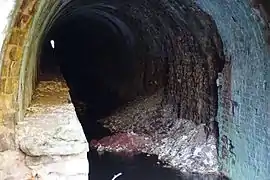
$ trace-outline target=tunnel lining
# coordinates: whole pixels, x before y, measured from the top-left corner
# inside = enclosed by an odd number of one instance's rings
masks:
[[[33,92],[35,91],[36,84],[39,71],[39,67],[38,66],[39,62],[38,58],[40,53],[40,44],[42,41],[43,36],[43,32],[54,11],[56,11],[59,5],[57,1],[49,3],[45,1],[38,2],[40,3],[35,3],[33,8],[35,13],[32,18],[31,26],[29,26],[29,30],[22,58],[22,64],[20,70],[20,75],[18,95],[19,113],[18,121],[22,120],[24,116],[25,110],[29,105],[32,99]],[[28,67],[33,63],[33,69],[34,73],[26,74],[25,72],[31,72],[31,68]],[[33,78],[28,80],[27,81],[27,76]],[[51,11],[47,11],[47,8],[51,8]],[[32,88],[25,88],[30,85]],[[45,17],[45,20],[41,20],[41,19]]]
[[[141,54],[145,53],[146,55],[146,57],[140,56],[140,54],[137,58],[141,59],[142,63],[143,64],[139,65],[142,71],[146,71],[147,68],[149,68],[155,71],[153,68],[155,66],[159,68],[158,65],[154,65],[150,63],[149,64],[151,58],[156,58],[154,54],[152,53],[158,53],[154,50],[160,47],[160,45],[157,40],[156,38],[154,41],[154,44],[149,44],[150,46],[148,47],[144,45],[140,47],[138,47],[138,44],[134,47],[135,49],[138,48],[138,50],[137,52],[141,51]],[[156,82],[157,79],[157,86],[152,88],[150,88],[152,93],[165,84],[165,86],[169,88],[166,92],[168,96],[169,99],[173,99],[173,101],[179,101],[181,98],[177,100],[173,97],[176,95],[175,92],[180,92],[178,91],[172,91],[172,88],[180,88],[173,85],[169,85],[169,84],[165,82],[169,80],[168,79],[164,81],[164,77],[156,77],[151,75],[147,75],[147,73],[143,72],[142,73],[142,74],[137,77],[137,81],[141,81],[143,78],[144,83],[149,83],[147,82],[149,77],[150,79],[150,81]],[[155,64],[157,64],[158,61],[165,66],[162,68],[157,70],[156,75],[157,73],[161,73],[161,74],[167,71],[170,71],[171,74],[166,78],[172,77],[177,75],[180,71],[176,72],[177,71],[174,72],[173,68],[176,67],[179,67],[179,63],[177,66],[177,64],[173,65],[174,67],[165,68],[169,64],[173,64],[173,62],[171,62],[168,61],[168,59],[172,59],[172,61],[176,57],[179,52],[177,52],[177,44],[176,47],[172,47],[176,45],[169,45],[170,43],[174,43],[172,42],[167,42],[164,44],[170,47],[173,52],[174,50],[176,54],[174,56],[172,52],[171,56],[170,54],[167,54],[171,52],[163,53],[161,51],[160,57],[162,57],[162,61],[158,60]],[[51,20],[47,25],[47,28],[49,24],[49,27],[53,26],[54,22],[57,18],[55,17],[60,17],[61,15],[61,12],[65,12],[63,11],[68,10],[64,8],[72,5],[68,3],[64,4],[66,5],[60,6],[62,5],[57,5],[58,9],[55,10],[55,12],[59,12],[60,14],[54,13],[55,14],[51,16]],[[181,111],[179,107],[180,104],[178,102],[178,108],[177,112],[180,114],[186,114],[186,111],[183,109],[188,109],[182,107],[182,109]],[[143,88],[147,87],[149,85],[147,84],[144,85],[139,88],[141,88],[137,94],[143,94],[144,92]],[[222,53],[218,52],[215,56],[214,59],[222,59]],[[164,37],[168,37],[169,41],[173,41],[173,37],[169,37],[171,36],[175,36],[175,34],[171,34],[170,36],[169,34]],[[193,44],[195,45],[198,37],[201,38],[197,35],[195,33],[195,36],[198,36],[197,38],[193,39]],[[192,13],[198,13],[202,15],[204,13],[203,12],[199,10]],[[216,40],[217,46],[218,46],[222,49],[221,43],[217,41]],[[144,42],[142,41],[138,43],[147,43],[147,41],[152,40],[150,39],[146,39],[146,41]],[[211,111],[213,111],[211,109],[217,109],[214,104],[214,106],[210,108],[210,112]],[[143,31],[138,34],[135,35],[135,38],[139,38],[138,37],[139,34],[140,36]],[[184,41],[177,41],[177,38],[176,40],[177,42],[176,43],[180,44],[184,42],[185,43]],[[201,102],[208,104],[207,100],[202,100]],[[174,20],[167,19],[169,23],[170,22],[174,22]],[[190,117],[186,116],[188,117],[183,117],[185,118],[194,119],[194,117]],[[161,32],[165,33],[167,31],[165,30],[161,30]],[[106,9],[108,6],[101,5]],[[218,66],[222,67],[222,63],[221,62]],[[175,77],[174,80],[172,79],[168,81],[176,81],[175,80],[176,77]],[[139,22],[140,21],[134,21],[135,24]],[[214,112],[215,113],[210,116],[215,116],[216,113]],[[209,17],[205,16],[211,20],[210,15]],[[187,47],[182,47],[182,49],[185,49]],[[182,66],[186,66],[186,64],[182,64]],[[217,74],[214,78],[213,76],[214,79],[217,78]],[[163,21],[161,20],[159,20],[155,22],[159,23],[157,22],[159,21]],[[110,5],[109,8],[113,9]],[[48,27],[46,33],[48,33]],[[182,95],[181,95],[181,97],[186,97]],[[148,34],[151,33],[149,30]],[[154,78],[155,79],[151,79],[153,76]],[[147,50],[150,49],[151,49],[151,51]],[[214,68],[215,68],[216,65],[214,65]],[[172,102],[172,103],[176,103],[177,104],[176,102]],[[162,48],[163,50],[164,52],[164,48]],[[146,60],[147,58],[150,60]],[[181,11],[183,10],[178,9]],[[144,47],[145,49],[141,48]],[[142,60],[144,59],[147,61]],[[220,71],[220,67],[219,70],[217,71]],[[168,17],[171,18],[171,16]],[[215,39],[218,40],[218,38]],[[213,66],[211,67],[212,69],[213,67]],[[215,83],[214,80],[213,83]],[[183,106],[183,103],[182,105],[180,106]],[[212,27],[215,29],[213,26]],[[211,95],[214,96],[216,95]],[[218,100],[213,100],[216,101]],[[205,115],[208,116],[210,115]],[[61,8],[62,6],[62,10]]]
[[[133,81],[123,85],[126,89],[122,96],[131,95],[126,99],[132,99],[138,96],[149,96],[165,86],[166,91],[163,95],[165,104],[169,102],[168,99],[172,99],[171,103],[176,106],[175,112],[180,112],[178,118],[184,118],[201,124],[208,123],[208,116],[215,116],[216,107],[215,100],[216,97],[211,96],[210,98],[203,92],[198,93],[198,98],[202,97],[199,101],[206,107],[207,113],[202,115],[204,108],[198,108],[196,98],[192,98],[193,102],[188,104],[191,95],[187,93],[195,87],[198,88],[191,93],[196,94],[196,90],[201,89],[210,89],[202,85],[206,84],[214,87],[216,78],[217,68],[222,62],[222,44],[214,23],[211,18],[197,8],[189,7],[189,3],[180,4],[173,2],[168,6],[162,2],[156,3],[150,0],[141,5],[140,2],[132,2],[132,5],[126,4],[113,11],[112,15],[123,17],[123,21],[127,23],[133,31],[135,44],[133,49],[136,56],[132,57],[135,63]],[[19,108],[22,114],[30,100],[23,102],[28,98],[32,96],[33,89],[27,89],[23,90],[24,86],[36,83],[35,79],[28,78],[24,75],[25,71],[30,75],[36,71],[37,66],[33,67],[32,73],[24,69],[29,65],[28,56],[32,57],[32,62],[37,63],[36,58],[40,52],[40,38],[43,38],[41,32],[44,35],[48,21],[41,24],[36,23],[39,18],[42,19],[40,14],[44,13],[47,17],[49,22],[53,19],[53,15],[61,5],[54,4],[55,9],[48,16],[48,9],[42,7],[46,5],[50,6],[48,1],[43,1],[43,6],[38,2],[40,12],[33,11],[31,17],[37,21],[29,21],[28,32],[25,43],[31,43],[32,47],[38,48],[28,54],[28,49],[27,45],[22,54],[24,56],[21,68],[21,72],[19,84],[20,90],[16,98],[26,98],[24,99],[16,99],[13,103],[19,103]],[[192,21],[199,22],[202,26],[205,22],[213,25],[214,32],[206,27],[203,35],[195,32],[189,32],[189,30],[196,29],[196,25],[191,27],[189,23],[187,23]],[[186,17],[193,14],[195,19],[191,18],[186,22],[181,19],[181,23],[177,24],[179,18]],[[186,75],[192,76],[194,80],[202,78],[202,82],[195,82],[187,83],[189,77]],[[191,105],[192,113],[184,117],[185,110]],[[38,35],[31,39],[29,34],[34,32]],[[203,38],[212,39],[207,42],[199,41]],[[197,57],[191,55],[192,52],[198,52]],[[186,89],[186,92],[178,92],[182,89]],[[198,20],[195,15],[204,19]],[[200,48],[208,43],[208,47]],[[203,70],[199,72],[194,71],[197,69]],[[156,25],[163,25],[157,29]],[[207,68],[211,69],[211,72],[207,72]],[[193,71],[190,75],[187,70]],[[215,92],[211,92],[211,95],[215,95]],[[136,92],[130,91],[134,88]],[[191,41],[187,40],[191,36]],[[180,84],[176,83],[180,80]],[[196,68],[191,67],[196,65]],[[203,119],[198,118],[203,116]]]
[[[189,9],[189,3],[182,5],[173,2],[172,6],[181,6],[174,9],[175,13],[179,15],[193,13],[194,16],[187,18],[187,21],[193,21],[199,24],[189,23],[181,19],[182,26],[178,24],[176,19],[170,14],[164,14],[164,19],[160,18],[156,19],[151,14],[158,14],[162,12],[159,6],[157,11],[150,9],[143,9],[140,11],[151,18],[144,21],[139,18],[142,18],[141,14],[137,12],[133,9],[134,14],[131,14],[132,18],[128,18],[119,12],[122,7],[121,13],[127,7],[123,6],[115,8],[109,7],[102,4],[101,9],[108,10],[112,16],[121,16],[125,17],[122,21],[131,20],[128,25],[134,28],[141,26],[147,30],[140,29],[135,33],[134,37],[140,40],[136,42],[134,48],[135,50],[133,54],[140,54],[135,58],[139,58],[140,63],[135,63],[138,73],[133,76],[139,85],[138,92],[134,93],[131,99],[137,96],[150,95],[165,86],[164,103],[170,103],[175,104],[175,108],[179,118],[190,119],[194,121],[198,124],[205,123],[208,125],[210,122],[214,121],[217,114],[217,87],[216,85],[217,73],[222,71],[224,64],[224,59],[222,42],[218,34],[215,24],[209,15],[199,9]],[[56,14],[49,24],[49,28],[53,28],[56,21],[61,21],[62,15],[69,9],[65,9],[70,4],[65,4],[62,9],[58,11],[61,14]],[[210,26],[205,28],[206,36],[192,31],[198,27],[202,28],[204,22]],[[168,33],[164,25],[160,30],[155,29],[155,25],[165,22],[170,29]],[[85,4],[84,9],[96,7],[100,8],[99,4],[91,6]],[[153,9],[157,6],[147,2],[144,6],[154,6]],[[163,33],[166,35],[164,39],[157,37]],[[196,78],[201,79],[206,82],[195,82]],[[180,92],[180,89],[188,88],[187,92]],[[180,31],[183,35],[178,35],[179,25],[182,29]],[[194,60],[195,57],[201,59],[202,62]],[[193,79],[191,84],[187,83],[189,79]],[[151,81],[154,85],[149,86],[148,81]],[[187,73],[187,69],[193,73],[191,75]],[[187,59],[193,62],[181,61]],[[163,8],[165,4],[158,4]],[[209,87],[204,86],[203,84],[209,84]],[[142,35],[146,40],[141,40]],[[199,16],[204,19],[196,19]],[[203,38],[209,38],[204,42]],[[205,92],[199,92],[202,88]],[[148,23],[152,21],[157,24]],[[195,91],[191,88],[198,88]],[[188,103],[189,100],[195,102]],[[150,26],[148,29],[144,26]]]
[[[3,53],[3,61],[1,61],[1,84],[0,82],[1,90],[0,101],[2,102],[0,112],[0,116],[5,122],[0,122],[7,128],[11,128],[13,131],[13,120],[17,118],[16,112],[17,108],[18,98],[17,86],[18,84],[17,68],[21,64],[22,47],[21,43],[24,44],[29,36],[21,38],[20,42],[16,40],[15,44],[17,53],[14,56],[14,48],[11,54],[10,48],[14,46],[14,40],[12,43],[10,38],[14,35],[19,35],[18,30],[24,36],[32,28],[31,20],[34,15],[39,16],[33,11],[27,9],[34,9],[29,4],[37,1],[23,1],[17,2],[18,5],[23,2],[24,6],[19,7],[18,13],[13,13],[17,15],[12,19],[19,24],[12,25],[15,31],[16,32],[11,31],[11,37],[7,36],[6,39],[7,44],[2,48],[9,50],[4,52]],[[227,52],[228,57],[232,57],[234,63],[240,64],[242,61],[242,57],[246,57],[243,51],[241,42],[248,42],[252,43],[249,36],[255,37],[256,36],[260,38],[261,31],[263,33],[262,27],[258,24],[254,18],[249,6],[249,2],[245,2],[241,3],[233,2],[229,4],[225,2],[216,3],[206,0],[204,1],[196,1],[209,13],[214,17],[223,36],[225,43],[229,43],[237,37],[234,37],[234,32],[240,33],[236,43],[233,43],[227,47]],[[242,13],[243,17],[241,21],[246,22],[251,25],[254,32],[250,32],[247,26],[242,26],[242,28],[247,30],[247,34],[241,34],[239,31],[239,23],[233,22],[231,24],[232,19],[230,15],[235,13],[238,9],[244,10],[243,12],[248,12],[248,16],[244,16],[244,13]],[[267,53],[257,49],[257,50],[251,52],[259,54],[259,56],[252,55],[244,61],[254,62],[258,64],[265,64],[268,57]],[[243,157],[236,165],[231,167],[237,167],[233,170],[228,168],[226,169],[233,173],[234,177],[238,177],[243,174],[236,172],[242,168],[242,173],[254,164],[251,163],[244,167],[240,166],[242,162],[246,162]],[[239,141],[239,136],[233,132],[229,136],[235,142]],[[259,47],[263,47],[265,42],[260,39],[256,39],[256,45]],[[232,73],[242,70],[236,66],[232,66]],[[251,132],[250,135],[244,133],[243,136],[247,136],[249,137],[257,135]],[[12,65],[7,59],[11,59],[15,56],[15,60]],[[267,72],[262,76],[256,79],[262,79],[268,76]],[[266,81],[263,86],[264,90],[267,90]],[[56,1],[42,1],[49,4]],[[11,76],[8,69],[14,69]],[[29,97],[29,94],[23,92],[23,96]],[[257,98],[252,96],[252,101],[256,102]],[[259,68],[264,72],[268,66],[263,67],[265,68]],[[249,109],[241,107],[241,111],[245,111]],[[229,14],[229,17],[224,17],[223,13]],[[247,69],[251,68],[251,63],[248,63]],[[247,77],[248,73],[242,73],[243,76]],[[223,115],[221,112],[220,120],[223,120]],[[223,108],[223,101],[221,101],[220,107]],[[246,122],[252,124],[253,119]],[[252,172],[244,176],[254,175]],[[228,25],[233,28],[228,31],[228,30]],[[28,83],[23,83],[18,86],[23,86]],[[248,140],[244,142],[244,145],[248,144]],[[228,92],[224,92],[223,95],[226,96]],[[237,87],[242,88],[241,83]],[[244,47],[250,48],[251,46],[248,45]],[[10,88],[12,83],[16,84]],[[236,116],[232,119],[238,120]],[[41,3],[37,2],[36,7]],[[48,12],[51,9],[46,7]],[[215,12],[215,10],[220,10],[220,12]],[[252,58],[256,56],[256,61]],[[267,117],[267,113],[262,116]],[[252,155],[250,151],[247,155]],[[223,7],[229,7],[228,10]],[[260,32],[256,34],[255,30]],[[245,78],[243,79],[248,81],[250,80]],[[262,117],[261,120],[267,120]],[[237,18],[241,18],[241,14]],[[160,56],[164,56],[161,52]],[[257,90],[261,90],[259,86]],[[233,124],[229,124],[230,128]],[[251,129],[255,129],[251,125]],[[260,161],[261,163],[265,163],[264,161]],[[153,54],[156,54],[153,49]],[[12,120],[12,123],[7,122]],[[258,149],[263,150],[262,147]],[[237,95],[234,92],[233,95]],[[229,157],[228,160],[232,160]],[[245,118],[246,114],[243,115]]]
[[[167,88],[164,96],[183,103],[181,104],[173,102],[177,106],[180,117],[190,119],[198,123],[204,123],[210,119],[209,116],[215,116],[216,106],[215,102],[217,98],[212,96],[209,100],[207,94],[199,93],[197,97],[203,97],[199,100],[206,107],[207,111],[203,111],[201,107],[198,108],[196,97],[191,98],[194,102],[189,104],[188,102],[191,95],[186,92],[180,92],[180,89],[191,88],[195,86],[197,89],[209,88],[202,85],[209,83],[207,78],[211,77],[210,80],[210,86],[215,86],[216,75],[212,76],[216,71],[218,64],[222,64],[223,57],[222,50],[222,44],[214,23],[210,16],[209,16],[198,8],[183,0],[183,5],[179,2],[171,2],[170,7],[161,2],[157,3],[150,1],[143,4],[138,4],[138,2],[133,2],[133,6],[125,3],[112,12],[115,15],[123,17],[123,21],[127,21],[133,30],[140,26],[136,31],[134,36],[136,41],[134,48],[136,57],[132,57],[138,60],[135,69],[140,71],[135,74],[134,82],[130,82],[129,87],[123,91],[126,96],[136,85],[137,91],[128,98],[134,98],[135,96],[150,95],[166,85]],[[46,2],[34,4],[39,6],[41,12],[34,14],[33,7],[31,10],[32,15],[29,17],[41,18],[40,13],[46,16],[50,19],[60,6],[54,1],[51,5]],[[185,17],[190,14],[188,21],[198,22],[201,26],[205,20],[214,30],[209,30],[209,27],[205,27],[206,35],[193,33],[189,33],[188,30],[196,29],[196,26],[187,27],[191,24],[180,19],[182,24],[177,23],[178,18]],[[31,90],[27,89],[23,91],[24,86],[31,82],[36,83],[29,79],[23,80],[27,77],[20,75],[19,87],[20,89],[19,96],[15,93],[17,98],[23,97],[28,99],[32,94]],[[210,73],[206,71],[192,73],[193,79],[197,79],[206,78],[204,83],[197,83],[187,84],[187,80],[185,69],[193,70],[198,69],[204,70],[208,68],[212,70]],[[45,31],[36,32],[44,28],[44,24],[48,25],[46,21],[41,24],[36,24],[27,20],[28,26],[22,26],[40,35]],[[25,99],[19,99],[19,109],[22,114],[29,101],[25,103]],[[184,54],[183,52],[198,51],[198,62],[190,53]],[[45,5],[49,7],[57,7],[48,15],[45,8],[41,9]],[[191,105],[192,113],[187,116],[183,116],[188,108]],[[179,59],[188,59],[192,58],[192,64],[188,61],[179,63]],[[205,45],[205,43],[209,43],[211,47],[207,47],[200,49],[199,45]],[[186,79],[182,79],[180,84],[177,83],[179,77],[185,77]],[[204,38],[212,39],[207,42],[199,41]],[[162,25],[159,30],[154,26],[158,24]],[[192,36],[192,41],[187,40],[187,36]],[[26,67],[28,62],[24,58],[23,62]],[[20,73],[24,74],[24,69],[22,65]],[[198,49],[192,49],[196,43]],[[27,58],[27,53],[21,53]],[[208,114],[201,115],[202,112],[207,112]],[[202,19],[196,19],[198,15]],[[188,91],[196,94],[195,91]],[[174,17],[172,13],[177,13]],[[158,38],[163,35],[163,39]],[[191,67],[196,64],[196,68]],[[215,50],[207,51],[212,48]],[[161,13],[164,18],[160,17]],[[17,102],[16,98],[13,103]],[[200,84],[200,88],[198,88],[198,84]],[[127,15],[128,12],[133,12]],[[179,49],[183,50],[182,53]],[[200,119],[202,116],[205,118]],[[39,28],[35,27],[39,25]],[[212,111],[210,114],[208,111]]]
[[[180,39],[184,40],[184,37],[173,38],[179,36],[178,31],[181,26],[182,29],[182,35],[188,29],[196,28],[196,26],[187,28],[187,22],[181,21],[182,25],[178,24],[177,26],[173,23],[177,23],[176,18],[188,13],[192,13],[194,17],[190,16],[189,20],[200,23],[195,17],[194,15],[199,14],[201,19],[203,16],[205,19],[200,21],[209,21],[208,23],[212,24],[210,16],[207,15],[197,7],[194,9],[188,7],[193,6],[192,3],[188,3],[183,0],[183,2],[173,2],[170,6],[160,3],[154,4],[150,1],[143,4],[138,4],[136,1],[132,7],[128,3],[124,3],[112,12],[117,16],[124,17],[124,21],[128,22],[130,27],[140,27],[141,29],[136,32],[134,38],[139,39],[133,49],[137,52],[133,53],[137,56],[133,58],[139,60],[141,64],[136,67],[140,69],[140,73],[136,74],[136,83],[140,86],[137,93],[141,95],[145,94],[147,91],[151,94],[164,85],[169,77],[177,76],[180,71],[178,70],[173,73],[173,68],[181,66],[180,64],[175,64],[173,66],[166,70],[166,66],[174,64],[170,61],[179,62],[179,58],[174,61],[174,59],[182,53],[177,52],[178,46],[174,40]],[[177,87],[182,89],[184,87],[178,87],[171,84],[167,93],[173,100],[175,95],[180,96],[174,93],[180,90],[173,92],[171,88]],[[193,39],[195,44],[201,38],[200,35],[195,33]],[[155,29],[155,26],[152,21],[156,24],[165,24],[159,30]],[[47,6],[53,7],[53,4],[57,8],[62,7],[58,4],[53,2]],[[213,41],[209,44],[217,43],[218,51],[221,50],[219,41],[213,42]],[[214,59],[222,59],[221,53],[218,52]],[[52,18],[57,9],[54,9],[48,17]],[[169,71],[171,71],[169,76],[164,76],[164,72]],[[166,39],[157,39],[162,33]],[[177,77],[172,78],[168,81],[177,81]],[[179,112],[185,112],[185,106],[182,102],[183,109]],[[147,69],[151,70],[153,74],[147,73]],[[202,102],[206,105],[208,100],[202,100]],[[129,12],[129,11],[133,12],[128,15],[122,12]],[[34,17],[39,18],[39,14],[37,12]],[[176,13],[177,17],[173,17],[171,13]],[[187,50],[187,46],[183,46],[182,50]],[[181,97],[185,99],[187,95],[181,95]],[[210,31],[206,27],[206,32],[213,33]],[[141,19],[143,18],[142,13],[148,18]],[[24,84],[22,78],[19,84]],[[164,13],[166,9],[170,13]],[[184,42],[178,41],[177,43],[186,43]],[[165,46],[171,47],[169,49],[164,47]],[[214,38],[218,35],[214,33]],[[46,2],[42,3],[41,8]],[[212,28],[216,29],[214,24]],[[202,64],[197,64],[198,66],[202,66]],[[24,71],[22,67],[21,74]],[[194,119],[192,116],[188,119]],[[37,3],[36,5],[40,5],[41,3]],[[219,40],[218,36],[215,40]],[[20,89],[23,85],[19,85]],[[200,115],[203,111],[199,111]],[[44,12],[44,9],[39,8]],[[161,18],[160,14],[163,14]],[[140,38],[144,36],[144,39]],[[183,58],[189,58],[188,56]],[[180,82],[184,84],[184,81]],[[24,8],[28,6],[24,6]],[[157,15],[157,19],[155,15]],[[201,116],[199,115],[195,117]]]

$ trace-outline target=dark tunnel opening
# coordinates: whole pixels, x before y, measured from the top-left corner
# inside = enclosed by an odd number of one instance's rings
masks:
[[[130,31],[123,22],[113,22],[105,16],[94,13],[85,14],[85,10],[83,8],[72,13],[69,17],[59,21],[57,23],[48,34],[44,42],[46,42],[43,55],[46,56],[50,55],[52,57],[44,57],[44,59],[51,59],[51,62],[41,61],[41,71],[50,72],[53,65],[59,65],[62,73],[70,89],[71,98],[75,106],[77,114],[88,140],[101,138],[111,133],[96,121],[107,116],[117,108],[133,98],[132,96],[127,96],[119,94],[119,88],[131,80],[134,71],[132,53],[132,44],[133,36]],[[50,40],[54,40],[55,44],[55,50],[50,46]]]
[[[163,88],[164,94],[162,105],[172,104],[178,117],[191,120],[197,124],[208,123],[217,115],[217,88],[216,81],[218,73],[222,71],[224,63],[223,45],[215,24],[209,15],[204,12],[192,3],[184,0],[178,2],[162,3],[163,1],[154,4],[150,1],[140,2],[96,1],[90,2],[82,0],[69,2],[61,7],[48,26],[45,43],[51,40],[55,40],[55,47],[52,57],[59,65],[71,91],[72,99],[83,102],[87,107],[87,111],[92,118],[85,120],[80,120],[83,126],[96,120],[107,116],[116,109],[127,102],[135,99],[140,96],[149,96]]]
[[[60,66],[60,70],[68,84],[72,101],[88,142],[94,139],[100,139],[113,133],[97,121],[109,116],[129,102],[135,100],[139,97],[148,97],[162,89],[162,101],[159,105],[161,110],[168,103],[173,106],[173,113],[178,115],[176,120],[185,119],[191,120],[198,125],[205,124],[210,132],[218,136],[218,127],[215,118],[217,114],[218,98],[216,81],[218,77],[218,73],[222,71],[225,60],[223,52],[223,45],[215,24],[211,17],[189,1],[184,0],[164,3],[163,1],[109,1],[93,1],[74,0],[60,8],[47,28],[42,47],[40,61],[40,70],[43,74],[60,72],[51,66]],[[156,131],[159,126],[154,117],[147,117],[150,122],[155,126],[142,128],[138,122],[138,130]],[[55,49],[51,47],[50,40],[55,40]],[[161,123],[171,124],[167,120]]]

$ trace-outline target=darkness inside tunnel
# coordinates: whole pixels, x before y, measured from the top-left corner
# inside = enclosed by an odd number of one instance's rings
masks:
[[[40,68],[43,73],[51,73],[53,65],[58,65],[70,89],[70,94],[78,116],[88,140],[99,139],[112,133],[96,121],[107,116],[122,107],[128,102],[134,100],[138,97],[151,95],[161,89],[165,90],[161,107],[165,104],[173,104],[177,117],[191,120],[198,124],[204,123],[208,125],[216,117],[217,109],[217,89],[216,80],[224,65],[223,45],[215,24],[211,17],[189,1],[185,0],[175,1],[150,0],[146,1],[123,1],[119,0],[105,1],[98,1],[74,0],[60,8],[47,28],[42,47],[40,62]],[[55,50],[50,47],[50,40],[55,40]]]
[[[223,45],[215,24],[211,17],[191,2],[184,0],[174,2],[156,1],[98,1],[74,0],[62,5],[48,25],[45,35],[45,41],[48,47],[49,40],[55,40],[55,48],[51,59],[59,64],[62,72],[68,84],[74,104],[78,112],[81,110],[79,104],[84,104],[84,114],[89,114],[83,118],[79,118],[88,138],[97,136],[96,120],[107,116],[117,108],[138,97],[151,95],[160,89],[164,89],[164,95],[162,104],[173,104],[177,117],[191,120],[198,124],[204,123],[208,124],[217,115],[217,89],[216,80],[224,65]]]
[[[40,59],[41,71],[46,74],[57,72],[57,68],[51,68],[54,66],[60,65],[60,70],[67,82],[70,92],[71,98],[75,106],[77,114],[83,127],[86,136],[89,141],[92,139],[99,139],[111,133],[97,123],[97,120],[106,117],[114,110],[133,98],[132,96],[121,96],[118,87],[122,87],[126,83],[132,81],[134,71],[132,53],[132,42],[133,36],[128,28],[120,22],[120,26],[104,16],[99,16],[94,13],[85,14],[83,9],[72,13],[68,19],[60,20],[51,30],[44,41],[44,49]],[[51,48],[50,40],[54,40],[55,44],[55,49]],[[122,34],[123,32],[129,35]]]

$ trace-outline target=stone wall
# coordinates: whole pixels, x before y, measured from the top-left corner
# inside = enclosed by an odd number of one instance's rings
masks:
[[[5,68],[6,64],[4,60],[5,56],[5,53],[4,53],[7,49],[7,44],[11,34],[10,31],[16,12],[16,1],[7,1],[1,0],[0,3],[1,3],[0,12],[1,12],[0,17],[1,24],[0,27],[0,74],[1,76],[0,83],[0,128],[1,126],[0,137],[1,143],[0,148],[0,152],[2,152],[9,149],[13,149],[15,148],[14,139],[14,121],[8,121],[14,117],[14,110],[11,110],[12,104],[11,100],[13,96],[10,96],[5,93],[6,91],[5,85],[6,81],[6,76],[1,77],[3,74],[6,75],[6,73],[9,69],[10,68]]]
[[[68,154],[64,156],[56,153],[45,156],[35,157],[26,153],[21,151],[19,139],[22,137],[18,130],[18,123],[28,123],[22,121],[26,110],[31,101],[36,82],[38,62],[39,46],[45,27],[52,16],[54,11],[58,5],[55,0],[36,0],[12,1],[0,0],[0,46],[1,50],[0,59],[0,157],[1,161],[0,166],[0,179],[22,179],[57,179],[65,177],[65,179],[87,179],[88,167],[88,163],[86,155],[87,148],[83,152],[75,154]],[[74,110],[74,115],[73,120],[78,121]],[[26,129],[32,128],[30,123]],[[83,167],[77,168],[80,163]],[[37,135],[33,135],[33,137],[42,137]],[[60,151],[65,151],[65,149],[60,149]],[[87,141],[84,146],[87,147]],[[33,123],[37,125],[39,122]]]
[[[270,137],[270,85],[270,59],[269,48],[265,32],[266,26],[257,15],[249,1],[245,0],[241,1],[207,0],[197,0],[198,4],[213,17],[217,24],[221,36],[223,40],[226,57],[226,63],[222,74],[220,74],[219,101],[219,113],[218,118],[220,130],[220,142],[219,147],[221,169],[225,172],[227,172],[232,179],[243,180],[268,180],[270,173]]]
[[[266,42],[264,25],[253,10],[248,0],[236,1],[212,0],[196,0],[197,3],[207,12],[211,15],[216,22],[224,44],[226,57],[226,63],[223,71],[220,75],[219,104],[219,114],[218,118],[220,126],[220,159],[222,170],[228,173],[232,179],[243,180],[266,180],[269,178],[270,166],[270,156],[269,152],[270,148],[270,134],[269,130],[270,108],[270,61],[269,48]],[[55,1],[51,0],[35,1],[37,0],[21,1],[10,1],[0,0],[0,18],[5,20],[1,21],[0,30],[0,45],[1,49],[0,64],[0,124],[1,128],[0,133],[0,151],[4,151],[15,148],[14,141],[14,122],[22,117],[24,108],[29,104],[35,80],[36,68],[36,53],[38,52],[37,45],[42,31],[47,20],[44,18],[50,18],[50,14],[56,6]]]
[[[34,87],[35,87],[37,71],[37,62],[38,46],[42,33],[47,21],[49,20],[51,14],[56,6],[55,1],[31,1],[13,1],[9,2],[5,1],[2,3],[7,6],[5,7],[1,5],[6,10],[0,12],[4,15],[0,18],[7,18],[1,26],[2,32],[0,42],[4,45],[1,50],[0,65],[0,121],[5,130],[1,132],[9,132],[14,135],[14,127],[15,121],[22,119],[26,108],[30,103]],[[13,149],[14,145],[10,147],[6,147],[3,149]],[[6,141],[12,142],[12,139],[7,139]],[[11,145],[15,143],[7,143]],[[4,35],[6,35],[4,39]]]
[[[10,24],[12,20],[13,14],[14,13],[15,1],[5,1],[1,0],[0,3],[1,3],[0,12],[1,12],[0,17],[1,24],[0,27],[0,75],[2,71],[3,61],[4,52],[6,48],[5,47],[6,40],[9,36],[9,32]],[[0,124],[3,125],[4,113],[2,109],[5,108],[5,102],[4,104],[2,99],[1,101],[0,106]]]
[[[36,7],[36,11],[34,15],[32,24],[29,30],[28,36],[24,46],[24,52],[22,57],[22,63],[20,69],[19,89],[18,93],[19,115],[19,120],[22,120],[25,110],[25,108],[29,106],[34,89],[37,81],[38,69],[39,58],[40,48],[44,30],[45,30],[48,22],[52,16],[58,5],[57,1],[51,0],[53,1],[38,1],[38,6]]]
[[[30,24],[31,25],[33,14],[35,11],[35,4],[32,3],[28,4],[22,3],[21,5],[19,2],[14,6],[15,11],[15,15],[14,22],[12,22],[11,29],[9,30],[10,36],[6,38],[6,43],[5,48],[2,52],[3,57],[1,61],[2,62],[1,71],[1,85],[0,83],[1,88],[0,93],[1,91],[1,98],[3,107],[1,109],[5,108],[9,111],[16,111],[18,107],[17,108],[16,103],[18,92],[19,82],[20,70],[25,42],[28,32]],[[16,10],[17,5],[19,8],[17,12],[17,8]]]

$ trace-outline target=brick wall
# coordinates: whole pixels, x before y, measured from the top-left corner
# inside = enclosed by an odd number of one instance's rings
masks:
[[[197,4],[204,10],[210,14],[216,22],[224,44],[226,59],[225,67],[219,79],[220,83],[219,92],[219,103],[218,118],[220,130],[220,139],[219,143],[220,163],[222,170],[228,174],[231,179],[236,180],[270,180],[270,54],[270,50],[265,37],[264,26],[260,20],[255,14],[248,0],[244,0],[240,1],[236,0],[197,0]]]
[[[37,51],[39,47],[39,40],[51,11],[53,12],[53,8],[56,1],[51,0],[49,4],[47,0],[38,1],[36,0],[12,1],[8,3],[2,0],[0,0],[1,7],[4,6],[5,11],[1,11],[3,8],[0,8],[0,16],[6,17],[5,21],[0,17],[3,21],[3,23],[0,27],[0,100],[0,138],[1,142],[0,147],[0,152],[10,149],[14,149],[14,128],[15,122],[23,117],[25,108],[27,107],[31,99],[34,86],[37,68]]]

